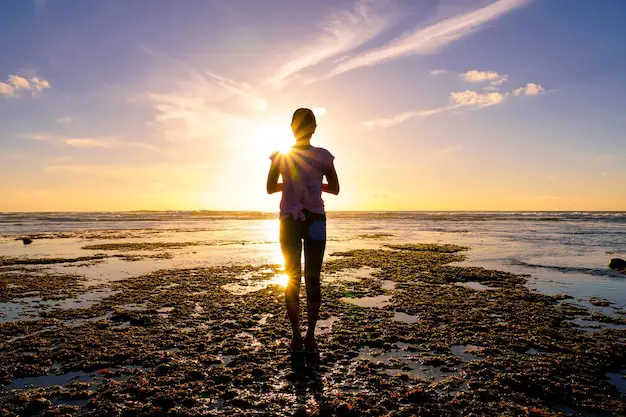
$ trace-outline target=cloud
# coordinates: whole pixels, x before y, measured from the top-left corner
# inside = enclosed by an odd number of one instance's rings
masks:
[[[39,91],[46,88],[50,88],[50,85],[48,81],[38,78],[40,77],[35,77],[30,80],[31,82],[31,87],[36,90]]]
[[[157,152],[161,151],[154,146],[144,143],[120,140],[116,137],[79,137],[77,138],[71,138],[63,139],[63,143],[71,147],[80,148],[89,148],[112,149],[118,149],[139,148]]]
[[[411,111],[398,114],[391,117],[377,119],[365,122],[364,126],[369,129],[378,128],[389,128],[395,126],[411,119],[418,118],[425,118],[448,110],[449,106],[439,108],[427,110],[423,110]]]
[[[171,179],[192,179],[197,178],[206,172],[209,167],[208,164],[187,164],[181,165],[161,164],[150,166],[132,166],[108,165],[66,164],[47,165],[43,169],[44,173],[57,174],[68,173],[77,175],[119,180],[128,181],[131,179],[139,181],[149,180],[152,182],[161,182],[163,178]]]
[[[389,9],[390,4],[386,1],[362,0],[356,3],[352,9],[335,13],[328,18],[323,27],[323,35],[313,44],[294,52],[294,58],[285,63],[274,76],[267,80],[268,84],[278,88],[282,87],[289,79],[305,69],[319,64],[331,58],[350,51],[362,45],[371,40],[388,28],[395,21],[388,12],[381,12],[381,10]]]
[[[394,40],[383,46],[357,55],[342,61],[330,72],[329,76],[335,76],[359,68],[372,66],[389,61],[412,55],[434,53],[443,47],[480,29],[486,24],[528,3],[530,0],[499,0],[487,6],[474,11],[449,18],[426,27],[417,28],[414,32]]]
[[[161,152],[158,148],[149,144],[138,142],[128,141],[122,140],[114,136],[90,137],[67,137],[51,133],[41,132],[35,132],[33,133],[27,133],[21,136],[22,138],[35,141],[68,146],[76,148],[89,148],[112,149],[127,149],[131,148],[140,149],[144,149],[156,152]]]
[[[511,94],[515,96],[536,96],[545,91],[545,90],[541,85],[534,83],[527,83],[526,86],[521,87],[513,91]]]
[[[313,107],[312,110],[316,118],[320,118],[324,116],[326,113],[326,108],[324,107]]]
[[[364,122],[364,126],[369,129],[378,128],[389,128],[416,118],[424,118],[438,114],[463,108],[478,109],[492,106],[500,104],[508,97],[513,96],[535,96],[545,91],[541,85],[533,83],[528,83],[524,86],[510,92],[500,93],[496,84],[500,84],[508,79],[508,76],[491,71],[476,71],[474,70],[459,74],[462,78],[470,82],[489,82],[492,84],[482,87],[483,92],[469,90],[449,93],[449,105],[431,109],[403,112],[390,117],[376,119]]]
[[[40,142],[54,142],[63,139],[59,136],[54,134],[42,132],[34,132],[30,133],[26,133],[20,136],[25,139],[32,140]]]
[[[38,77],[27,79],[23,77],[15,75],[9,75],[7,81],[8,82],[0,82],[0,96],[15,97],[19,97],[21,92],[31,92],[32,95],[46,88],[50,88],[49,82]]]
[[[482,71],[472,70],[465,73],[460,74],[460,76],[463,80],[474,83],[483,83],[487,82],[493,86],[500,85],[508,80],[508,75],[504,74],[500,74],[496,72],[492,71]]]
[[[8,79],[8,83],[13,86],[16,90],[26,89],[30,89],[30,84],[28,80],[22,77],[14,75],[9,75]]]
[[[482,93],[470,90],[466,90],[462,92],[454,92],[449,95],[453,106],[472,106],[485,107],[500,104],[505,99],[504,95],[498,92]]]
[[[449,72],[448,70],[442,69],[435,69],[430,71],[430,75],[432,75],[434,76],[448,74]]]
[[[153,57],[159,60],[159,67],[173,65],[177,74],[175,79],[164,79],[159,82],[158,90],[148,91],[136,97],[135,100],[147,102],[155,111],[154,118],[145,125],[155,130],[165,139],[172,142],[187,141],[220,137],[229,137],[230,141],[221,143],[215,142],[215,147],[231,146],[246,134],[249,136],[251,119],[264,112],[270,106],[263,96],[257,89],[246,83],[224,77],[215,73],[197,70],[185,62],[165,54],[156,52],[140,44],[143,50]]]
[[[499,104],[503,102],[506,96],[498,92],[486,93],[482,93],[470,90],[466,90],[462,92],[451,92],[449,98],[450,104],[441,107],[430,109],[405,112],[391,117],[378,119],[365,122],[364,126],[369,129],[376,128],[389,128],[405,122],[411,119],[418,118],[426,118],[437,114],[454,110],[465,107],[481,108]]]
[[[73,122],[73,121],[72,117],[68,116],[67,116],[56,119],[58,120],[55,121],[60,124],[69,124]]]

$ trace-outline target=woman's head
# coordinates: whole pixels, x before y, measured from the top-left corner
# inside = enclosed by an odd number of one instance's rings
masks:
[[[310,140],[316,128],[316,119],[313,111],[307,108],[300,108],[295,111],[293,115],[291,124],[292,130],[297,141],[304,140]]]

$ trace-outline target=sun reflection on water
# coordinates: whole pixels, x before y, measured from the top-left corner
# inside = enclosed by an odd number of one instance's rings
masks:
[[[264,220],[265,233],[265,237],[267,241],[271,251],[268,257],[268,261],[273,264],[278,264],[282,268],[284,268],[284,260],[279,241],[279,219],[273,220]]]
[[[289,279],[287,274],[281,274],[273,277],[272,282],[273,283],[279,285],[283,287],[286,287],[288,283]]]

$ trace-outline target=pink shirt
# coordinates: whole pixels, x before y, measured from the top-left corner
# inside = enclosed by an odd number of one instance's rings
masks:
[[[323,148],[309,146],[307,147],[294,147],[286,154],[275,152],[269,158],[278,163],[279,171],[282,176],[284,185],[280,207],[280,218],[284,219],[290,216],[297,220],[306,220],[303,211],[305,209],[313,213],[324,214],[324,203],[322,199],[322,177],[332,169],[334,157],[330,152]]]

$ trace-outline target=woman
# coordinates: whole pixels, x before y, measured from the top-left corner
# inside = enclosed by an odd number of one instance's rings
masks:
[[[293,351],[304,350],[316,353],[315,329],[318,318],[321,300],[320,285],[320,276],[326,241],[326,220],[322,192],[328,192],[336,195],[340,192],[338,178],[333,164],[334,156],[325,149],[311,146],[310,141],[316,129],[316,119],[311,109],[301,108],[294,112],[291,125],[296,142],[289,152],[283,153],[274,152],[270,157],[271,163],[267,180],[267,193],[283,192],[280,207],[280,243],[289,280],[285,290],[287,313],[293,333],[290,347]],[[299,326],[299,293],[302,273],[301,268],[301,253],[304,244],[305,280],[307,296],[307,318],[308,326],[306,335],[303,339]],[[282,176],[283,182],[278,184],[278,176]],[[327,184],[322,183],[324,176],[327,180]]]

